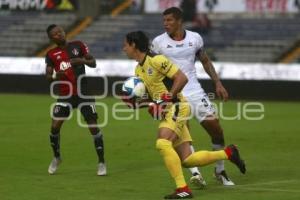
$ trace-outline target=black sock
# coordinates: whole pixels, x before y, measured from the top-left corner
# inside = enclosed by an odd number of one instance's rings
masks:
[[[53,150],[54,155],[56,158],[60,158],[60,134],[50,134],[50,143]]]
[[[99,132],[95,135],[93,135],[95,148],[97,153],[99,162],[104,163],[104,149],[103,134],[102,136],[101,132]]]

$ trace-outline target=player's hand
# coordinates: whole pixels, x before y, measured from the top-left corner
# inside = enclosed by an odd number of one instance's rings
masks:
[[[74,58],[70,59],[70,62],[73,67],[78,67],[76,66],[82,65],[86,63],[86,60],[83,58]]]
[[[216,84],[216,92],[217,96],[223,100],[223,101],[227,101],[229,97],[227,90],[226,90],[220,81],[219,80]]]
[[[148,111],[151,116],[156,120],[160,120],[164,118],[165,117],[165,113],[166,103],[160,100],[161,101],[157,101],[149,103],[148,107]]]
[[[148,107],[148,111],[152,117],[156,120],[160,120],[164,118],[166,114],[167,111],[166,108],[167,105],[172,102],[172,95],[169,93],[165,93],[161,95],[161,99],[153,102],[149,103]]]

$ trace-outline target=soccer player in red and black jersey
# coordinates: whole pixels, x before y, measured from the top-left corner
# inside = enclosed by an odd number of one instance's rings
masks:
[[[50,40],[56,44],[56,47],[48,51],[46,57],[46,77],[50,82],[55,81],[60,81],[57,82],[59,89],[59,97],[53,109],[50,138],[50,142],[54,153],[54,157],[48,169],[49,174],[54,174],[62,160],[60,152],[60,130],[63,123],[68,117],[73,108],[79,108],[86,122],[93,137],[96,150],[99,162],[97,171],[97,175],[106,175],[106,168],[104,160],[104,149],[103,136],[99,128],[96,126],[98,117],[95,108],[95,99],[85,98],[83,96],[87,89],[87,84],[84,79],[79,80],[80,75],[85,75],[85,65],[94,68],[96,67],[96,62],[93,56],[89,52],[88,48],[82,41],[75,41],[69,42],[66,40],[65,33],[62,27],[53,24],[48,26],[47,33]]]

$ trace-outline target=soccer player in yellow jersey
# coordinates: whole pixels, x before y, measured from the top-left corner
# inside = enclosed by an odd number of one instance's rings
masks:
[[[243,174],[246,172],[245,163],[240,157],[236,146],[232,145],[227,146],[224,150],[214,151],[200,151],[192,153],[190,147],[190,143],[192,139],[187,128],[186,123],[190,114],[190,107],[180,92],[188,81],[187,78],[182,71],[163,55],[152,55],[149,51],[149,38],[141,31],[129,32],[126,36],[123,49],[129,58],[135,59],[138,63],[135,71],[136,75],[142,79],[146,87],[152,101],[148,107],[149,113],[156,119],[160,120],[156,143],[156,147],[159,151],[169,172],[174,180],[177,188],[174,193],[165,196],[165,199],[180,199],[193,198],[192,193],[185,181],[181,166],[188,167],[202,166],[210,164],[220,160],[229,160],[237,166]]]

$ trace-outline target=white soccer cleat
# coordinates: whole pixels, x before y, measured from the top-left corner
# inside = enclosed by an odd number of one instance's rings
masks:
[[[98,166],[97,175],[99,176],[103,176],[107,175],[107,172],[105,163],[99,163]]]
[[[222,171],[219,173],[218,174],[215,170],[214,176],[215,174],[215,178],[225,186],[233,186],[235,185],[228,177],[225,171],[224,170]]]
[[[51,175],[55,174],[56,171],[58,167],[62,161],[60,158],[53,158],[53,159],[50,164],[48,169],[48,173]]]
[[[205,180],[204,179],[201,174],[195,174],[197,175],[193,175],[190,179],[190,183],[191,183],[195,186],[201,189],[202,189],[207,185]]]

